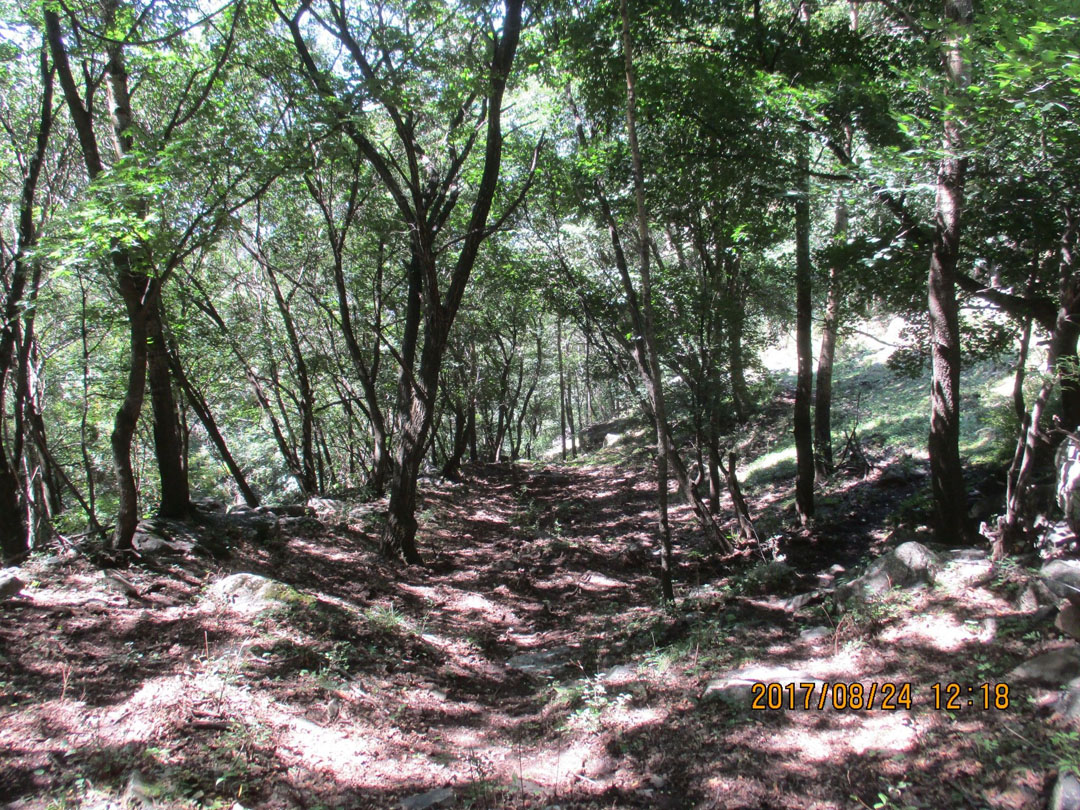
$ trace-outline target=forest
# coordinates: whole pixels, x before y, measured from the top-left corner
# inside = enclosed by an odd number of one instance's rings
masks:
[[[1043,808],[1080,810],[1080,122],[1080,8],[1066,0],[582,0],[0,0],[0,669],[0,804],[9,808]]]

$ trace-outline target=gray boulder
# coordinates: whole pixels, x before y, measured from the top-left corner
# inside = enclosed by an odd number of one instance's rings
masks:
[[[176,556],[193,554],[199,547],[198,538],[186,527],[179,523],[149,520],[139,522],[132,540],[133,547],[141,554],[147,556]]]
[[[1056,607],[1058,600],[1056,596],[1041,580],[1033,579],[1026,586],[1017,597],[1016,608],[1025,613],[1034,613],[1044,608],[1048,608],[1052,610]]]
[[[453,790],[449,788],[441,788],[420,794],[413,795],[402,800],[401,805],[402,810],[427,810],[434,807],[444,806],[448,803],[453,801],[455,795]]]
[[[939,557],[922,544],[914,541],[908,541],[878,558],[863,575],[850,582],[837,587],[835,594],[838,601],[842,602],[851,598],[864,599],[877,596],[894,587],[909,587],[923,583],[932,583],[941,566]]]
[[[1054,707],[1054,711],[1058,714],[1067,718],[1074,719],[1080,719],[1080,678],[1075,678],[1067,683],[1064,687]]]
[[[253,615],[267,611],[312,604],[315,599],[282,582],[251,573],[238,573],[226,577],[211,586],[208,593],[213,602],[224,607],[233,612],[245,615]]]
[[[1028,660],[1011,671],[1008,676],[1009,681],[1022,681],[1053,688],[1057,688],[1080,676],[1080,648],[1075,645],[1040,655]]]
[[[25,582],[17,576],[20,571],[16,568],[12,568],[0,571],[0,599],[6,599],[17,595],[25,586]]]
[[[1049,805],[1049,810],[1080,810],[1080,780],[1073,772],[1063,769],[1059,774]]]
[[[1060,598],[1068,599],[1075,604],[1080,604],[1080,560],[1059,560],[1051,560],[1043,565],[1039,574],[1042,580],[1054,595]]]
[[[1080,639],[1080,608],[1071,602],[1064,605],[1058,615],[1055,621],[1055,627],[1063,633],[1075,639]]]

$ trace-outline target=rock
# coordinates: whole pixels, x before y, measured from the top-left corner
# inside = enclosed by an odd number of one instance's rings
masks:
[[[449,788],[440,788],[420,794],[418,794],[402,799],[401,804],[402,810],[423,810],[444,805],[452,801],[455,795],[453,790]]]
[[[506,662],[509,668],[514,669],[534,675],[545,675],[552,674],[560,670],[565,666],[572,651],[568,646],[560,646],[537,652],[524,653],[513,656]]]
[[[280,505],[258,507],[258,511],[263,514],[282,516],[293,518],[313,517],[316,513],[314,508],[307,504],[278,504]]]
[[[819,588],[831,588],[835,583],[836,575],[830,572],[823,572],[816,574],[817,584]]]
[[[249,573],[237,573],[229,576],[213,584],[209,590],[210,597],[236,613],[252,615],[270,610],[313,603],[315,598],[301,593],[287,584],[265,577]]]
[[[900,455],[898,459],[882,470],[876,482],[880,486],[901,486],[905,485],[918,475],[911,458],[906,453]]]
[[[1063,633],[1075,639],[1080,639],[1080,609],[1074,603],[1067,603],[1062,608],[1055,621],[1055,627]]]
[[[18,573],[22,573],[16,568],[11,568],[0,572],[0,599],[6,599],[17,595],[25,586],[25,582],[19,578]]]
[[[1054,706],[1054,711],[1058,714],[1067,718],[1074,719],[1080,719],[1080,678],[1075,678],[1066,685],[1056,702]]]
[[[142,600],[142,596],[132,582],[122,575],[115,571],[109,570],[102,571],[101,582],[102,587],[106,589],[120,594],[128,599]]]
[[[1052,609],[1057,605],[1058,599],[1042,581],[1035,579],[1030,581],[1017,598],[1016,603],[1017,610],[1027,613],[1033,613],[1047,607]]]
[[[599,680],[606,685],[618,685],[632,682],[637,680],[637,667],[630,665],[625,664],[615,666],[608,670],[600,676]]]
[[[1080,600],[1080,560],[1059,560],[1049,561],[1041,567],[1039,576],[1054,595],[1060,598],[1066,598],[1075,604]]]
[[[831,591],[825,590],[815,590],[805,593],[796,595],[783,601],[781,605],[784,610],[795,612],[821,598]]]
[[[823,626],[816,626],[802,630],[799,635],[800,642],[801,641],[810,643],[828,638],[831,634],[830,628]]]
[[[913,540],[902,544],[895,549],[881,556],[858,578],[837,588],[835,593],[838,601],[842,602],[851,598],[862,599],[879,595],[893,587],[909,587],[922,583],[932,583],[936,574],[941,566],[939,557],[923,545]]]
[[[1057,469],[1056,500],[1063,512],[1066,521],[1074,533],[1080,534],[1080,442],[1069,436],[1059,447],[1055,459]]]
[[[194,534],[182,526],[176,527],[152,521],[141,521],[138,525],[132,541],[133,546],[140,554],[148,556],[175,556],[191,554],[198,548],[198,541]]]
[[[277,537],[281,531],[277,517],[270,513],[263,513],[244,505],[232,505],[224,516],[207,516],[207,525],[230,537],[235,541],[254,543],[264,543]],[[206,546],[206,537],[202,541]]]
[[[1055,688],[1080,676],[1080,648],[1074,646],[1053,651],[1028,660],[1010,672],[1008,678],[1012,681],[1024,681]]]
[[[1060,773],[1048,806],[1049,810],[1080,810],[1080,780],[1073,772],[1064,769]]]
[[[803,693],[803,689],[798,688],[801,683],[810,683],[817,687],[822,685],[822,681],[782,666],[752,665],[731,672],[709,682],[702,696],[702,701],[720,700],[749,711],[753,697],[752,686],[756,683],[779,684],[783,686],[794,684],[796,688],[796,701]],[[788,695],[785,691],[785,702]]]
[[[936,578],[939,583],[959,588],[979,587],[987,584],[995,578],[996,570],[985,549],[967,548],[947,551],[942,556],[943,566]]]

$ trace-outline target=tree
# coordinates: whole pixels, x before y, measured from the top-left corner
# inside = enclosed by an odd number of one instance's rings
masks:
[[[350,15],[346,9],[331,2],[317,8],[307,1],[291,14],[275,3],[279,16],[287,26],[306,75],[324,103],[327,115],[343,130],[372,169],[395,206],[408,235],[410,257],[407,269],[409,296],[405,328],[400,349],[401,369],[397,401],[398,443],[382,549],[413,564],[421,560],[415,544],[417,481],[434,415],[439,377],[450,332],[482,243],[508,215],[509,208],[492,225],[487,221],[497,192],[503,146],[502,105],[522,26],[522,0],[505,0],[501,32],[489,28],[490,50],[485,59],[475,26],[493,24],[483,11],[470,20],[457,19],[452,7],[401,8],[391,24],[380,16]],[[318,64],[301,24],[308,15],[340,44],[360,82],[348,87]],[[426,39],[463,50],[445,55],[449,61],[469,64],[463,85],[447,75],[422,79],[416,57],[437,65],[437,56],[429,51],[417,52],[408,43]],[[466,188],[466,173],[481,128],[486,134],[479,180]],[[466,221],[460,224],[453,216],[464,191],[473,196]],[[383,112],[382,131],[370,119],[374,114],[352,106],[366,99]],[[441,141],[445,153],[435,157]],[[440,29],[453,26],[454,36]]]

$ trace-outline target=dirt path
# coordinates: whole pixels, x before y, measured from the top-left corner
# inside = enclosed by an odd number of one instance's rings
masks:
[[[132,601],[102,590],[98,575],[76,560],[37,563],[38,585],[0,609],[0,798],[19,807],[104,806],[122,796],[162,807],[414,807],[438,800],[441,807],[1035,807],[1043,804],[1059,744],[1018,689],[1009,711],[934,711],[931,683],[994,684],[1031,649],[1055,642],[1007,603],[1007,576],[988,590],[957,577],[844,616],[819,605],[784,610],[781,598],[798,583],[768,581],[769,566],[711,561],[683,509],[676,512],[682,604],[675,614],[658,605],[648,475],[610,467],[495,467],[469,469],[464,483],[429,485],[421,518],[426,568],[394,569],[374,554],[375,527],[366,509],[324,504],[323,523],[295,521],[283,536],[238,549],[226,567],[202,562],[161,572],[129,572],[144,598]],[[717,686],[718,678],[750,663],[821,682],[911,683],[912,706],[891,711],[755,710]],[[207,605],[203,585],[233,571],[250,571],[285,581],[313,599],[251,619]]]

